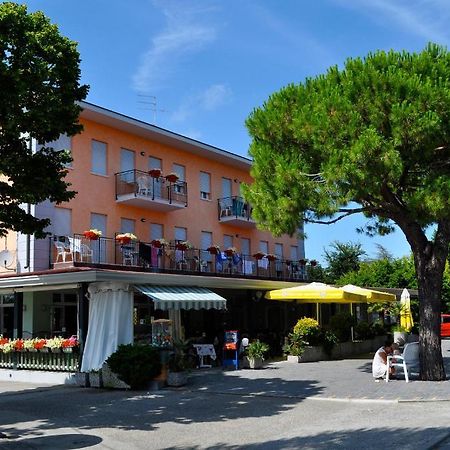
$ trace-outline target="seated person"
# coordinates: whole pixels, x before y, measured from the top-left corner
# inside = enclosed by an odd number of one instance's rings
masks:
[[[395,348],[398,350],[398,345],[392,343],[392,341],[386,341],[384,346],[380,347],[375,354],[372,363],[372,373],[375,381],[379,381],[381,379],[385,377],[388,368],[387,363],[387,355],[392,354]],[[390,367],[390,375],[395,375],[395,369]]]

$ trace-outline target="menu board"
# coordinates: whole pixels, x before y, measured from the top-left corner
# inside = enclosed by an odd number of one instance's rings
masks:
[[[229,331],[225,331],[224,340],[224,349],[227,350],[237,350],[238,336],[238,331],[236,330],[227,330]]]

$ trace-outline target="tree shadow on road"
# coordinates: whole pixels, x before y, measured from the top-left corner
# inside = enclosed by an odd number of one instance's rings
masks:
[[[192,385],[182,390],[140,391],[109,391],[84,388],[67,388],[31,393],[0,395],[0,409],[9,413],[0,415],[0,430],[13,438],[39,436],[49,430],[55,430],[63,428],[85,430],[94,430],[100,428],[110,428],[126,430],[154,430],[163,423],[172,422],[183,424],[207,422],[218,422],[242,418],[258,418],[278,415],[293,408],[307,396],[320,394],[321,388],[315,380],[288,381],[280,378],[264,377],[261,372],[257,380],[238,375],[228,376],[221,372],[216,372],[213,380],[201,379],[193,380]]]

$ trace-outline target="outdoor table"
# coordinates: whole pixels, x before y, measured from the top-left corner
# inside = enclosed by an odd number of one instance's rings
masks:
[[[199,368],[210,368],[213,366],[206,364],[204,364],[204,358],[207,356],[211,358],[212,360],[216,360],[216,353],[213,344],[193,344],[193,345],[196,350],[198,357],[199,355],[200,361]]]

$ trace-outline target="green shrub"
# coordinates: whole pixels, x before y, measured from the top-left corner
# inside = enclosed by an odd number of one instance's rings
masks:
[[[351,327],[355,325],[355,318],[349,313],[344,312],[340,312],[333,316],[330,320],[330,329],[336,336],[339,342],[345,342],[350,340],[351,336]]]
[[[296,333],[290,333],[287,338],[287,341],[283,347],[283,352],[285,355],[300,356],[304,353],[306,343],[300,335]]]
[[[324,331],[322,335],[322,345],[324,352],[329,356],[327,357],[331,357],[332,351],[338,340],[337,336],[332,332],[330,331]]]
[[[386,334],[386,329],[382,321],[381,320],[377,320],[370,325],[370,327],[375,337],[376,336],[382,336]]]
[[[356,324],[354,328],[355,336],[357,339],[362,340],[372,339],[374,337],[374,333],[372,328],[371,327],[368,322],[362,321]]]
[[[293,334],[298,335],[306,343],[310,345],[319,345],[321,342],[321,330],[319,324],[315,319],[305,317],[298,320],[296,324],[293,329]]]
[[[246,353],[249,358],[260,358],[264,359],[265,354],[269,351],[269,345],[258,340],[252,342],[248,345],[246,349]]]
[[[159,351],[155,348],[149,345],[135,345],[129,344],[127,345],[119,345],[118,349],[106,361],[111,370],[123,381],[129,385],[133,389],[144,389],[148,387],[149,382],[161,373],[161,365]]]

